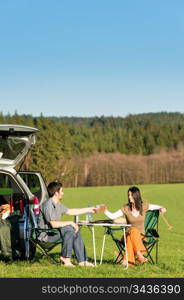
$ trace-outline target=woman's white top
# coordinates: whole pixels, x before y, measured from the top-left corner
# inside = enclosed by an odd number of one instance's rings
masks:
[[[113,213],[112,213],[109,211],[108,210],[104,211],[104,213],[108,218],[113,220],[120,217],[124,216],[123,212],[121,212],[123,211],[119,209],[119,210]],[[151,204],[149,204],[148,209],[149,210],[160,210],[158,209],[162,208],[162,206]],[[132,211],[132,215],[135,217],[138,217],[139,215],[139,211]]]

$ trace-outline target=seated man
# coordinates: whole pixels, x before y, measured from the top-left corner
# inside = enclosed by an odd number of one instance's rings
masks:
[[[38,224],[38,228],[55,228],[59,229],[57,234],[50,236],[47,233],[43,232],[40,234],[39,239],[46,242],[54,242],[61,238],[63,239],[62,248],[62,252],[60,258],[61,262],[66,266],[74,267],[70,260],[73,249],[80,266],[94,266],[93,264],[87,261],[87,259],[85,247],[79,231],[78,230],[78,225],[72,221],[62,221],[61,216],[65,214],[72,216],[88,213],[95,213],[95,207],[82,208],[70,209],[66,207],[58,201],[63,198],[64,193],[60,182],[51,182],[48,186],[48,191],[50,198],[43,203],[40,208],[40,212]]]

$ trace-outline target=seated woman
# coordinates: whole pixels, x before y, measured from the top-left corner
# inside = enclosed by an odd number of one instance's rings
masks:
[[[128,189],[128,204],[125,205],[120,209],[114,213],[108,212],[107,206],[103,213],[109,218],[114,220],[120,217],[125,216],[128,224],[132,225],[128,230],[126,234],[126,243],[127,247],[128,261],[129,265],[135,265],[136,260],[141,263],[148,261],[143,255],[146,250],[143,244],[142,240],[144,237],[144,224],[145,214],[147,210],[158,210],[162,213],[166,212],[166,209],[162,206],[145,203],[143,203],[140,192],[139,188],[134,186]],[[124,255],[122,263],[124,265],[126,265],[126,255]]]

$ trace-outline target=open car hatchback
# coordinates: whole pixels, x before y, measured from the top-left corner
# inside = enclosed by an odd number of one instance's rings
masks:
[[[29,242],[29,227],[34,226],[33,224],[35,217],[39,210],[39,203],[44,201],[48,196],[46,185],[44,180],[40,172],[26,171],[22,172],[16,169],[26,156],[32,145],[34,145],[36,141],[35,136],[38,131],[38,129],[32,127],[10,124],[0,124],[0,209],[2,208],[0,216],[4,223],[10,224],[11,230],[11,237],[13,258],[28,259],[34,257],[35,250]],[[2,213],[4,208],[5,214]]]

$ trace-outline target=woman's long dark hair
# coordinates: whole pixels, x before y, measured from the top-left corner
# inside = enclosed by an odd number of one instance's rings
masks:
[[[135,187],[137,186],[133,186],[129,188],[128,191],[128,195],[130,191],[132,194],[132,196],[135,202],[135,207],[140,213],[142,216],[143,208],[142,204],[143,202],[141,196],[141,194],[139,188]],[[129,200],[128,202],[128,205],[132,211],[132,204]]]

